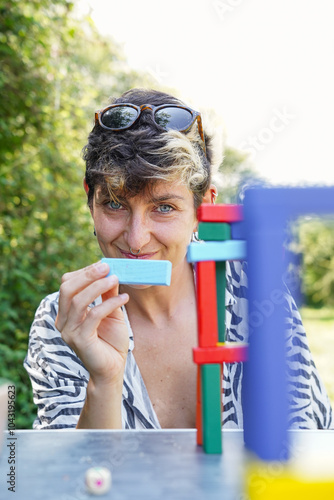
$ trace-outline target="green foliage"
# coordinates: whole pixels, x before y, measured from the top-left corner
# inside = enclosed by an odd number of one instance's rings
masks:
[[[136,86],[158,86],[146,75],[139,74],[128,67],[120,49],[114,41],[98,34],[90,18],[80,18],[76,12],[75,3],[68,0],[1,0],[0,7],[0,106],[2,112],[0,119],[0,280],[0,376],[16,384],[16,422],[18,428],[30,428],[36,413],[32,400],[30,381],[22,365],[28,345],[28,333],[37,307],[44,296],[58,290],[62,274],[86,266],[100,258],[82,184],[84,169],[81,152],[93,122],[93,111],[101,104],[106,104],[109,97]],[[222,190],[224,202],[232,201],[241,180],[250,170],[244,155],[227,147],[222,172],[224,184]]]
[[[307,305],[318,307],[325,305],[330,306],[334,306],[334,221],[329,219],[315,219],[308,220],[304,220],[298,225],[299,249],[303,254],[303,283],[305,296]]]
[[[224,151],[224,157],[223,161],[219,167],[219,172],[218,176],[219,182],[217,203],[240,203],[239,194],[242,187],[246,185],[248,181],[254,182],[256,178],[259,181],[259,177],[255,172],[253,167],[248,158],[248,154],[234,148],[227,146]]]
[[[307,335],[311,352],[320,375],[326,389],[333,408],[334,406],[334,366],[333,362],[334,342],[334,308],[326,306],[322,308],[316,308],[304,307],[300,310],[303,322]]]
[[[33,405],[29,378],[22,366],[28,343],[28,333],[36,308],[44,296],[57,290],[63,273],[86,266],[100,258],[82,184],[84,169],[81,152],[92,124],[96,103],[105,103],[110,95],[121,93],[132,86],[151,84],[146,76],[142,76],[128,69],[119,48],[114,42],[100,36],[89,18],[78,19],[72,2],[64,0],[5,0],[0,7],[0,106],[2,110],[0,121],[0,280],[0,374],[17,385],[17,424],[19,428],[31,427],[36,410]]]

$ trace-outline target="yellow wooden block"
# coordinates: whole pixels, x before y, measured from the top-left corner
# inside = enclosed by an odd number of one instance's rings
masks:
[[[300,500],[334,499],[334,477],[321,480],[309,477],[297,475],[289,466],[281,462],[259,462],[247,466],[245,480],[245,490],[246,494],[250,500]]]

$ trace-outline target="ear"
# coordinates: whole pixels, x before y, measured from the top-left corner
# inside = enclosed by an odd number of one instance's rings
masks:
[[[88,195],[89,189],[88,185],[85,178],[83,180],[83,186],[87,195]]]
[[[217,187],[213,184],[211,184],[209,188],[206,192],[204,196],[203,195],[202,203],[210,203],[214,204],[215,202],[215,200],[218,194]]]
[[[89,190],[89,187],[84,177],[83,182],[83,186],[88,197]],[[92,217],[93,215],[93,204],[91,203],[90,202],[89,206]]]
[[[217,196],[218,194],[217,187],[213,184],[211,184],[209,188],[206,192],[202,199],[202,203],[210,203],[214,204]],[[196,218],[196,224],[194,227],[194,231],[197,231],[198,229],[198,222]]]

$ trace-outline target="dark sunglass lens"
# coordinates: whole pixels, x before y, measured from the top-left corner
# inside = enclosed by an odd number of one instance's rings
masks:
[[[114,107],[109,109],[102,114],[101,119],[102,124],[107,127],[113,129],[119,129],[128,127],[134,122],[138,115],[138,111],[136,109],[129,106],[120,106],[118,107]]]
[[[191,112],[187,111],[186,109],[174,107],[169,107],[158,110],[155,114],[155,121],[163,128],[167,130],[169,129],[180,130],[185,130],[189,127],[193,120]]]

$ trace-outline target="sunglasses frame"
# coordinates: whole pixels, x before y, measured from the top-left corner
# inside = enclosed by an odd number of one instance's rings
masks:
[[[144,110],[151,110],[153,115],[154,122],[159,126],[162,126],[155,121],[155,114],[160,110],[166,108],[179,108],[183,109],[187,111],[191,114],[192,118],[190,125],[186,128],[178,131],[183,133],[188,131],[193,125],[196,119],[198,127],[198,131],[202,140],[203,144],[204,153],[206,154],[206,149],[205,140],[202,122],[201,115],[200,113],[186,106],[175,104],[164,104],[159,106],[155,106],[150,104],[145,104],[138,106],[131,103],[120,103],[116,104],[112,104],[108,106],[101,110],[95,111],[95,124],[99,123],[100,126],[105,129],[115,131],[119,131],[127,129],[132,127],[137,121]],[[102,123],[102,117],[105,112],[111,109],[118,107],[131,107],[137,111],[137,116],[132,123],[128,126],[123,127],[115,128],[108,127]]]

